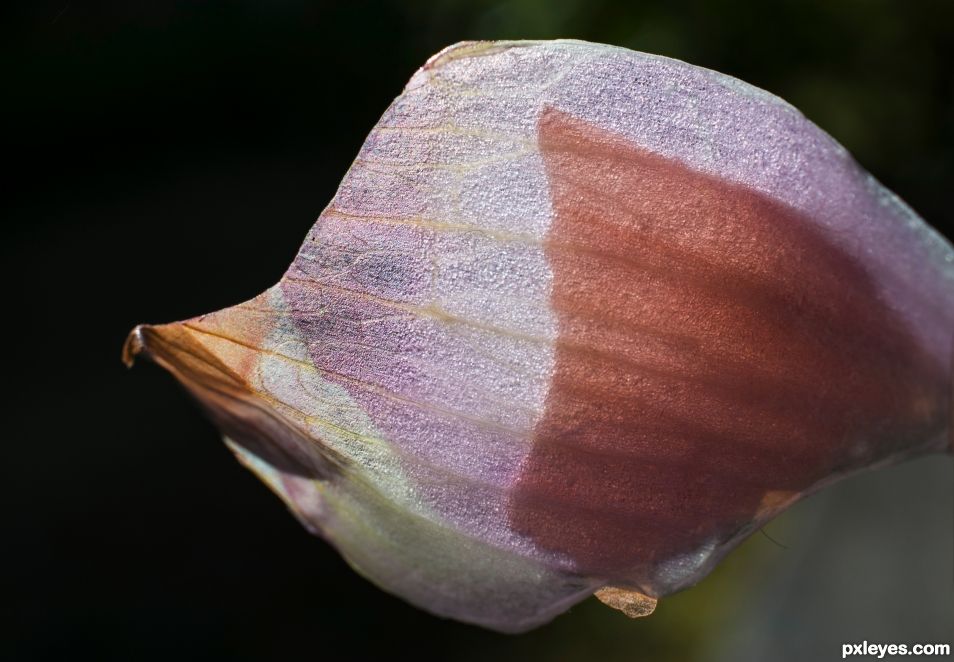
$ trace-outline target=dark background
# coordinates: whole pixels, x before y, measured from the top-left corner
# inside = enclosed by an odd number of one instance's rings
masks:
[[[936,640],[953,619],[951,460],[937,457],[858,479],[799,506],[768,529],[785,547],[757,535],[700,586],[663,602],[652,618],[633,623],[591,601],[528,636],[502,636],[429,616],[380,591],[354,574],[325,543],[306,534],[271,494],[233,460],[216,433],[168,376],[149,364],[128,372],[118,360],[124,336],[135,323],[184,319],[246,300],[278,280],[374,123],[414,70],[434,51],[461,39],[575,37],[669,55],[733,75],[786,98],[845,145],[865,167],[945,234],[954,230],[950,193],[954,179],[954,2],[639,2],[522,0],[517,2],[149,2],[108,9],[62,0],[7,7],[0,25],[4,147],[3,273],[5,279],[6,429],[0,482],[3,492],[0,659],[201,659],[270,660],[293,655],[316,659],[358,659],[399,654],[431,659],[778,659],[837,658],[841,641]]]

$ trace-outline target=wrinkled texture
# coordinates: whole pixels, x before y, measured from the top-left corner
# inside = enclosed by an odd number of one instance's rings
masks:
[[[385,113],[280,283],[247,303],[179,323],[136,327],[127,344],[126,359],[142,351],[172,372],[217,422],[238,458],[272,488],[309,530],[326,538],[368,579],[435,613],[506,631],[528,630],[602,588],[600,599],[632,616],[649,613],[657,598],[697,582],[742,538],[802,496],[855,471],[950,447],[948,433],[954,269],[952,247],[865,172],[833,140],[777,97],[720,74],[668,59],[595,44],[558,42],[459,43],[429,60]]]

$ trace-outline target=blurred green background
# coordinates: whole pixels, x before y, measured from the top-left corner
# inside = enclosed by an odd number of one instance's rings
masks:
[[[949,196],[954,180],[954,3],[865,1],[614,2],[610,1],[254,2],[133,2],[107,8],[64,0],[6,5],[0,22],[6,176],[2,267],[7,284],[7,357],[9,422],[2,478],[5,534],[0,655],[3,659],[372,659],[395,655],[458,660],[806,660],[839,658],[841,642],[951,641],[954,618],[954,497],[951,458],[929,458],[853,479],[799,505],[752,538],[701,585],[662,601],[653,617],[633,622],[590,599],[536,632],[503,636],[428,616],[375,589],[351,572],[327,545],[305,533],[271,494],[229,457],[213,429],[166,375],[148,365],[127,374],[117,360],[124,335],[136,322],[178,320],[246,300],[279,278],[375,121],[417,67],[434,51],[462,39],[574,37],[663,54],[736,76],[786,98],[847,147],[861,163],[949,237],[954,226]]]

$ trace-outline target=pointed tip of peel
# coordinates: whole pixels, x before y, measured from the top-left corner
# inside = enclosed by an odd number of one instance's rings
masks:
[[[128,335],[123,345],[122,352],[122,360],[126,367],[130,368],[134,365],[136,357],[146,349],[142,332],[148,325],[139,324]]]

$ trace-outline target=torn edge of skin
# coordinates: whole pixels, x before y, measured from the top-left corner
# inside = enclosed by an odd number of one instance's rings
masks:
[[[630,618],[639,618],[649,616],[655,610],[657,603],[656,599],[633,590],[607,586],[600,589],[594,593],[595,597],[608,606],[621,612]]]

